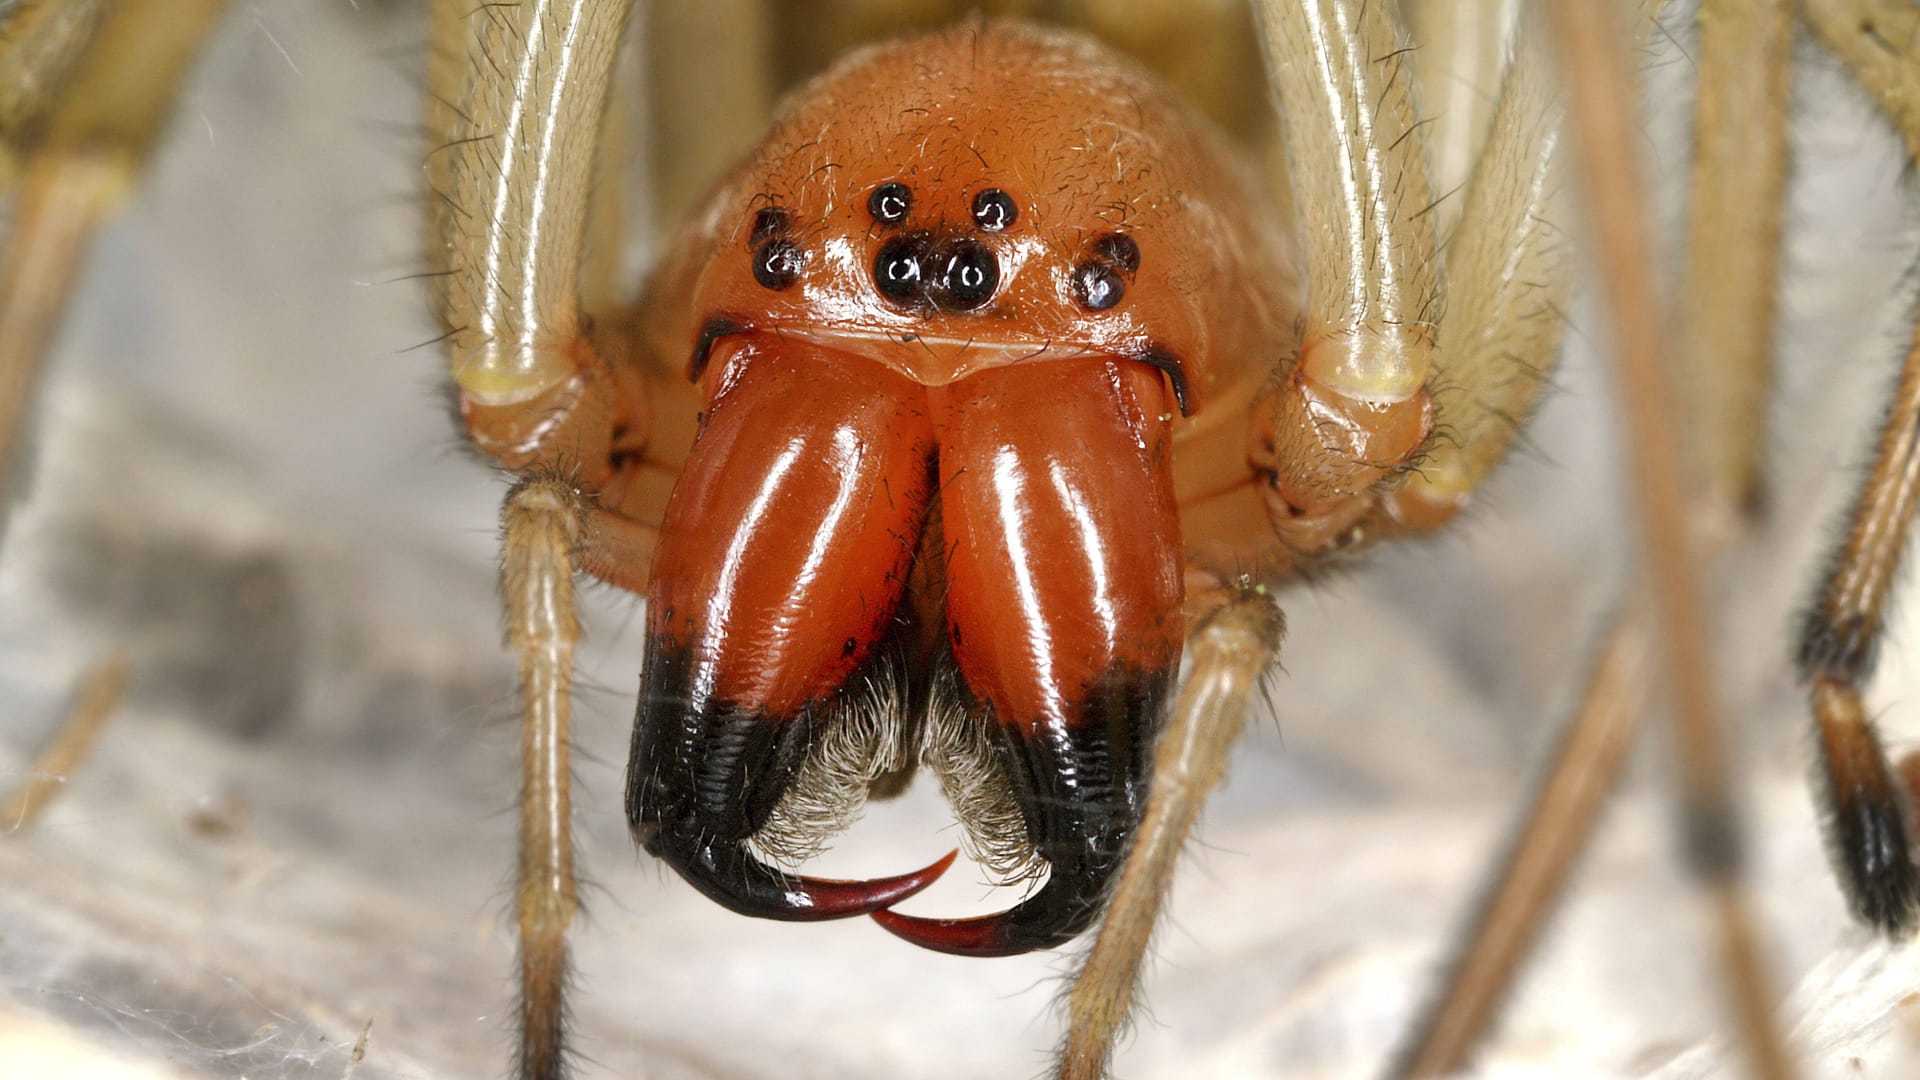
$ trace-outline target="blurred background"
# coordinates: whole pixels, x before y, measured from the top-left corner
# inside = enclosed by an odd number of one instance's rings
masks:
[[[508,921],[518,731],[493,582],[500,478],[464,455],[446,416],[437,348],[418,281],[418,12],[398,2],[261,0],[233,5],[190,84],[143,191],[99,240],[43,389],[34,452],[0,546],[0,790],[23,780],[89,664],[118,649],[132,665],[127,698],[44,818],[21,830],[0,822],[0,1070],[12,1076],[426,1078],[504,1075],[513,1026]],[[1557,385],[1522,449],[1458,528],[1436,540],[1378,552],[1362,570],[1284,597],[1291,628],[1281,673],[1182,869],[1122,1076],[1346,1077],[1376,1072],[1427,988],[1582,673],[1584,653],[1625,579],[1627,526],[1594,318],[1581,306]],[[1811,747],[1789,664],[1789,630],[1865,452],[1906,336],[1919,221],[1900,147],[1824,54],[1802,48],[1769,522],[1722,567],[1723,685],[1739,741],[1761,910],[1787,1025],[1815,1076],[1895,1076],[1920,1065],[1920,961],[1853,926],[1828,871],[1805,781]],[[575,765],[587,915],[572,937],[579,974],[573,1005],[583,1075],[671,1078],[1029,1076],[1044,1069],[1068,955],[974,962],[912,950],[862,921],[796,927],[732,917],[635,852],[620,813],[621,774],[639,662],[637,601],[591,589]],[[1486,1076],[1707,1076],[1732,1074],[1701,912],[1675,869],[1663,734],[1657,728],[1480,1067]],[[935,792],[875,808],[817,868],[829,876],[896,872],[952,847],[954,830]],[[1665,192],[1681,177],[1690,64],[1683,21],[1652,55],[1648,145]],[[1870,699],[1896,749],[1920,729],[1912,622],[1898,623]],[[963,866],[913,908],[942,913],[1006,906]]]

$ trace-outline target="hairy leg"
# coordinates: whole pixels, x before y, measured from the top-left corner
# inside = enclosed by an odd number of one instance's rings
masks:
[[[523,717],[520,847],[516,907],[520,944],[520,1034],[518,1075],[527,1080],[557,1080],[568,1072],[565,1026],[568,955],[565,936],[576,908],[569,780],[572,663],[578,632],[571,593],[576,565],[624,588],[643,586],[652,552],[652,528],[601,504],[602,489],[616,476],[615,453],[629,439],[643,445],[649,425],[643,386],[624,352],[623,327],[591,320],[583,303],[607,292],[581,271],[608,90],[629,10],[625,0],[577,0],[474,6],[444,0],[433,8],[426,107],[429,253],[435,264],[433,300],[446,337],[461,416],[476,448],[529,478],[510,493],[504,511],[502,578],[510,639],[519,655]],[[617,203],[601,201],[600,217],[617,216]],[[600,273],[611,274],[617,261],[601,260]]]
[[[1068,999],[1069,1024],[1058,1070],[1063,1080],[1098,1080],[1106,1075],[1111,1051],[1130,1014],[1144,956],[1171,883],[1176,862],[1209,796],[1225,777],[1227,761],[1243,729],[1253,689],[1277,659],[1285,622],[1270,593],[1248,586],[1223,598],[1197,622],[1188,639],[1189,674],[1180,690],[1172,718],[1154,750],[1152,790],[1144,816],[1093,945],[1075,977]]]
[[[1455,234],[1474,167],[1481,158],[1505,75],[1516,18],[1521,7],[1519,0],[1403,0],[1399,6],[1411,37],[1420,45],[1414,59],[1433,175],[1435,229],[1444,255],[1448,238]]]
[[[574,651],[579,634],[573,599],[573,553],[581,541],[581,496],[565,481],[535,480],[516,486],[503,507],[502,593],[506,603],[509,638],[519,658],[523,724],[518,871],[515,907],[520,941],[520,989],[522,1022],[518,1067],[520,1077],[553,1080],[567,1073],[564,990],[569,970],[566,933],[577,908],[571,823],[570,760],[571,691]]]
[[[1447,523],[1505,456],[1532,410],[1559,350],[1572,278],[1568,241],[1558,222],[1563,104],[1551,53],[1537,18],[1524,15],[1481,150],[1463,193],[1448,200],[1459,204],[1458,221],[1443,244],[1448,299],[1438,318],[1433,394],[1436,436],[1414,474],[1387,498],[1390,516],[1402,529],[1423,530]]]
[[[1861,689],[1872,677],[1889,599],[1920,500],[1920,327],[1888,406],[1869,472],[1852,509],[1842,541],[1831,557],[1824,581],[1801,626],[1798,662],[1802,679],[1810,686],[1822,757],[1827,830],[1838,873],[1856,916],[1888,934],[1906,936],[1920,924],[1920,875],[1912,861],[1903,794],[1861,698]],[[1896,125],[1912,154],[1920,153],[1920,14],[1909,5],[1862,0],[1804,4],[1808,24]]]
[[[1870,472],[1853,508],[1844,539],[1833,555],[1816,599],[1803,618],[1798,659],[1802,678],[1810,687],[1825,780],[1826,823],[1841,882],[1857,917],[1890,935],[1910,935],[1920,918],[1920,877],[1912,861],[1901,790],[1861,698],[1861,688],[1872,676],[1890,594],[1920,500],[1920,336],[1917,332],[1885,420]]]
[[[1269,478],[1265,493],[1269,519],[1282,546],[1300,561],[1351,545],[1376,532],[1363,523],[1375,516],[1380,492],[1427,444],[1434,418],[1429,389],[1440,297],[1425,152],[1413,101],[1411,52],[1388,6],[1349,0],[1269,0],[1258,7],[1260,30],[1282,115],[1297,221],[1315,223],[1300,230],[1299,258],[1306,284],[1298,357],[1277,372],[1276,382],[1258,406],[1252,464]]]
[[[623,0],[539,0],[474,8],[449,0],[434,11],[428,94],[428,205],[434,306],[443,327],[462,417],[475,447],[511,470],[560,469],[575,473],[583,486],[594,491],[611,473],[610,450],[617,426],[645,426],[645,399],[617,341],[595,331],[582,306],[581,261],[597,151],[610,77],[630,6]]]

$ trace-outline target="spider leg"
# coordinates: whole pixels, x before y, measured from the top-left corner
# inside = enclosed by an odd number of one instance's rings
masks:
[[[427,106],[429,249],[438,266],[432,280],[434,307],[443,325],[462,418],[475,447],[511,470],[574,470],[583,487],[597,491],[611,476],[610,453],[617,425],[643,422],[644,395],[614,333],[589,321],[583,308],[580,266],[601,119],[628,4],[623,0],[578,0],[557,4],[466,5],[448,0],[434,9]]]
[[[1303,230],[1302,260],[1309,284],[1300,358],[1257,420],[1271,432],[1255,459],[1272,473],[1269,514],[1283,543],[1304,560],[1386,536],[1428,531],[1447,524],[1509,450],[1545,381],[1558,348],[1571,281],[1564,236],[1555,221],[1561,117],[1552,59],[1537,32],[1523,32],[1490,116],[1447,116],[1431,123],[1443,164],[1469,155],[1484,126],[1484,141],[1463,198],[1436,197],[1426,175],[1427,120],[1416,119],[1409,66],[1413,61],[1389,11],[1365,5],[1264,3],[1259,7],[1264,41],[1286,123],[1289,161],[1336,163],[1334,168],[1297,168],[1294,183],[1298,219],[1338,226]],[[1467,22],[1450,40],[1483,44],[1492,15]],[[1436,248],[1436,221],[1453,223],[1443,246]],[[1449,291],[1443,304],[1438,276],[1443,254]],[[1442,178],[1458,183],[1457,163]]]
[[[1430,210],[1443,253],[1457,230],[1473,170],[1481,155],[1509,67],[1508,58],[1520,5],[1512,0],[1401,0],[1400,9],[1410,35],[1419,45],[1414,60],[1436,201]]]
[[[1243,729],[1253,688],[1277,658],[1285,624],[1279,608],[1266,590],[1249,587],[1221,599],[1197,624],[1188,637],[1189,674],[1179,692],[1173,714],[1154,751],[1152,792],[1094,943],[1074,979],[1068,998],[1069,1026],[1061,1052],[1059,1074],[1062,1080],[1097,1080],[1106,1075],[1110,1053],[1129,1016],[1144,955],[1171,883],[1177,859],[1210,794],[1224,778],[1227,761]]]
[[[509,637],[519,658],[523,714],[519,849],[515,906],[520,940],[521,1037],[519,1047],[519,1076],[530,1078],[558,1077],[565,1074],[564,991],[569,965],[565,935],[577,908],[571,823],[570,756],[571,688],[574,648],[580,634],[573,603],[573,553],[580,541],[582,499],[565,481],[535,480],[514,487],[503,508],[502,592],[506,602]]]
[[[1693,458],[1702,468],[1712,532],[1723,532],[1762,504],[1767,405],[1772,389],[1771,350],[1788,162],[1788,111],[1792,64],[1793,12],[1790,0],[1756,2],[1706,1],[1698,14],[1700,77],[1697,84],[1689,197],[1686,274],[1680,299],[1680,373],[1686,382],[1684,402],[1694,423]]]
[[[1533,16],[1524,17],[1463,197],[1444,198],[1434,207],[1439,213],[1457,205],[1458,222],[1442,242],[1448,294],[1435,331],[1439,346],[1432,383],[1437,436],[1405,483],[1386,497],[1389,514],[1406,530],[1422,530],[1446,524],[1511,448],[1557,358],[1571,282],[1567,242],[1557,222],[1563,110],[1551,54]],[[1472,136],[1472,118],[1466,116],[1435,133],[1444,151],[1458,146]]]
[[[87,756],[97,736],[124,693],[128,677],[128,665],[125,656],[113,652],[81,676],[75,698],[62,725],[26,772],[26,780],[0,802],[0,834],[16,832],[29,826],[65,784],[67,778]]]
[[[565,1040],[566,933],[576,908],[569,772],[572,660],[578,633],[571,586],[575,564],[623,588],[643,587],[653,548],[653,529],[623,511],[617,457],[623,428],[641,445],[648,429],[646,386],[629,362],[619,324],[594,323],[583,308],[582,257],[602,116],[629,4],[621,0],[474,6],[458,0],[440,0],[431,11],[426,125],[431,142],[425,162],[434,307],[444,327],[461,418],[476,448],[527,479],[509,493],[503,513],[503,587],[510,639],[519,655],[523,712],[521,818],[516,910],[520,940],[520,1020],[518,1075],[525,1080],[557,1080],[569,1071]]]
[[[1802,681],[1809,683],[1826,781],[1823,794],[1829,838],[1842,882],[1856,916],[1891,936],[1909,936],[1920,919],[1920,879],[1910,854],[1910,840],[1903,816],[1903,797],[1877,733],[1864,708],[1859,688],[1872,677],[1889,595],[1909,535],[1920,490],[1920,336],[1907,357],[1881,433],[1869,476],[1852,510],[1844,539],[1833,555],[1817,597],[1802,621],[1798,659]]]
[[[1554,58],[1537,19],[1527,17],[1489,114],[1459,107],[1445,110],[1429,131],[1443,192],[1438,202],[1420,191],[1400,196],[1383,219],[1434,220],[1447,239],[1437,254],[1427,234],[1422,270],[1445,259],[1448,302],[1437,302],[1437,285],[1428,285],[1418,312],[1435,349],[1422,376],[1431,391],[1434,439],[1404,449],[1403,468],[1418,457],[1418,466],[1375,488],[1363,525],[1374,535],[1426,531],[1447,523],[1509,450],[1556,358],[1571,281],[1567,245],[1556,221],[1563,104],[1554,80]],[[1632,618],[1617,628],[1592,673],[1585,701],[1479,914],[1445,989],[1393,1071],[1448,1071],[1460,1064],[1488,1021],[1608,792],[1637,728],[1639,674],[1645,666],[1644,619]],[[1449,33],[1428,45],[1419,62],[1427,79],[1453,89],[1477,75],[1468,53],[1497,54],[1502,19],[1467,5],[1428,4],[1419,8],[1423,29],[1442,24]],[[1333,137],[1363,151],[1383,140],[1418,147],[1421,135],[1397,117],[1362,135],[1356,106],[1349,104],[1331,125]],[[1317,57],[1287,58],[1312,36],[1282,21],[1305,10],[1277,4],[1266,8],[1274,70],[1312,69]],[[1319,220],[1340,210],[1340,201],[1303,182],[1298,185],[1301,220]],[[1312,289],[1319,289],[1337,266],[1365,266],[1309,249],[1305,258]],[[1369,47],[1370,67],[1388,71],[1396,40],[1385,24]],[[1311,94],[1281,75],[1278,91],[1295,129],[1300,99]],[[1404,175],[1420,175],[1418,151],[1399,165]],[[1310,318],[1337,318],[1309,299]],[[1292,160],[1307,162],[1309,149],[1290,146]],[[1372,102],[1377,94],[1355,93],[1355,102]],[[1421,255],[1420,240],[1412,239],[1408,253]],[[1448,197],[1464,181],[1465,197]]]
[[[565,991],[570,963],[565,937],[577,908],[571,809],[570,739],[573,657],[580,633],[574,605],[573,572],[647,564],[655,538],[653,530],[597,506],[567,478],[535,477],[515,485],[503,505],[501,586],[507,614],[508,638],[517,655],[522,709],[522,777],[515,913],[520,940],[521,1033],[518,1076],[545,1080],[566,1075]],[[623,585],[617,572],[597,575]]]
[[[1284,547],[1305,559],[1345,547],[1382,530],[1365,527],[1379,516],[1380,494],[1428,444],[1434,408],[1429,392],[1439,291],[1427,165],[1413,98],[1410,49],[1387,6],[1346,0],[1268,0],[1258,7],[1260,29],[1284,123],[1297,220],[1316,224],[1301,230],[1299,258],[1307,283],[1298,356],[1258,405],[1252,463],[1268,477],[1265,494],[1270,522]]]
[[[1698,58],[1703,75],[1696,103],[1688,266],[1681,361],[1691,412],[1701,418],[1694,445],[1698,460],[1707,463],[1704,492],[1695,502],[1695,536],[1715,552],[1730,540],[1741,521],[1740,508],[1756,506],[1769,361],[1768,340],[1778,259],[1780,205],[1786,169],[1785,114],[1791,23],[1786,5],[1744,5],[1703,15]],[[1612,620],[1571,724],[1563,735],[1478,906],[1442,987],[1389,1074],[1437,1076],[1463,1067],[1557,897],[1623,767],[1645,709],[1653,672],[1647,648],[1655,631],[1648,597],[1641,596]],[[1524,44],[1516,66],[1547,60],[1538,37]]]
[[[176,0],[170,3],[104,5],[96,3],[29,3],[9,15],[0,49],[0,71],[7,71],[9,88],[0,92],[0,193],[18,184],[11,234],[0,257],[0,489],[12,481],[25,413],[36,394],[45,354],[95,230],[131,191],[168,115],[184,74],[224,4],[219,0]]]
[[[1575,715],[1566,726],[1499,864],[1488,876],[1490,884],[1478,902],[1438,993],[1425,1009],[1386,1072],[1386,1076],[1445,1076],[1462,1070],[1509,991],[1517,969],[1530,950],[1542,922],[1552,910],[1603,806],[1613,791],[1640,730],[1652,670],[1650,613],[1642,601],[1615,618],[1594,660]]]
[[[1263,6],[1270,65],[1289,124],[1289,157],[1336,167],[1305,173],[1295,186],[1300,218],[1341,227],[1306,231],[1304,259],[1310,288],[1301,358],[1264,420],[1273,429],[1273,522],[1284,543],[1310,557],[1383,535],[1424,531],[1448,522],[1508,451],[1555,357],[1570,283],[1562,235],[1553,223],[1562,119],[1551,73],[1568,62],[1532,24],[1524,27],[1456,226],[1444,252],[1452,295],[1443,310],[1429,266],[1436,262],[1418,132],[1398,78],[1398,39],[1389,18],[1333,4]],[[1625,619],[1593,674],[1588,702],[1535,806],[1545,814],[1523,832],[1445,999],[1423,1034],[1425,1044],[1403,1060],[1410,1069],[1444,1069],[1470,1046],[1570,863],[1631,742],[1638,703],[1632,684],[1648,637],[1663,643],[1684,702],[1679,737],[1687,793],[1690,862],[1713,893],[1737,1006],[1757,1068],[1771,1076],[1787,1071],[1738,882],[1738,862],[1690,562],[1682,545],[1691,541],[1673,463],[1684,460],[1671,421],[1636,413],[1641,484],[1653,485],[1641,512],[1656,585],[1646,612]],[[1613,123],[1612,142],[1594,155],[1618,173],[1596,189],[1613,199],[1598,231],[1609,241],[1638,240],[1639,213],[1621,113],[1588,116]],[[1638,372],[1622,376],[1635,405],[1651,394],[1664,407],[1646,363],[1656,347],[1643,277],[1623,302]],[[1632,101],[1624,47],[1582,85],[1590,102]],[[1398,445],[1384,419],[1393,407],[1417,402],[1429,409],[1429,424]],[[1644,271],[1644,245],[1614,251],[1612,283]],[[1699,380],[1707,393],[1729,380],[1754,381],[1752,364]],[[1470,117],[1442,135],[1444,147],[1473,139]],[[1369,170],[1396,156],[1393,188],[1378,184]],[[1302,416],[1314,418],[1314,440],[1289,433]],[[1342,447],[1325,435],[1359,429],[1367,436]],[[1772,262],[1763,262],[1755,295],[1766,296]]]
[[[1920,876],[1912,860],[1900,786],[1861,699],[1860,688],[1872,677],[1891,588],[1907,544],[1920,491],[1920,331],[1918,327],[1880,433],[1870,471],[1851,511],[1845,535],[1831,557],[1826,577],[1802,623],[1798,658],[1802,680],[1810,684],[1826,782],[1822,793],[1829,839],[1840,879],[1856,915],[1887,934],[1906,937],[1920,924]],[[1908,5],[1850,0],[1802,6],[1810,27],[1892,119],[1913,154],[1920,155],[1920,50],[1915,44],[1920,15]]]
[[[1560,0],[1549,8],[1558,49],[1570,86],[1570,112],[1600,277],[1609,311],[1644,561],[1672,714],[1686,867],[1707,895],[1718,927],[1723,968],[1750,1068],[1766,1078],[1790,1076],[1794,1070],[1771,1015],[1775,1003],[1741,884],[1743,857],[1721,729],[1684,481],[1687,454],[1669,390],[1638,167],[1635,127],[1629,103],[1635,100],[1627,36],[1609,11],[1573,0]]]
[[[720,0],[701,4],[667,3],[646,5],[639,15],[645,51],[646,159],[650,166],[652,220],[663,230],[688,219],[703,196],[762,135],[777,98],[770,63],[780,63],[796,46],[776,23],[788,6],[757,0]],[[795,21],[815,23],[828,17],[815,7],[792,15]],[[713,78],[714,71],[727,71],[726,78]]]

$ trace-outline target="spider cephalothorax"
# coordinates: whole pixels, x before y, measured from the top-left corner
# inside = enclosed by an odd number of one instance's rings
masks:
[[[799,96],[669,256],[648,308],[661,314],[653,346],[683,356],[702,393],[703,423],[665,513],[649,591],[650,639],[629,789],[629,813],[646,843],[727,903],[775,916],[844,914],[894,901],[784,909],[771,873],[736,851],[769,824],[823,730],[871,703],[877,665],[899,668],[879,684],[898,696],[914,761],[929,706],[953,711],[944,735],[993,749],[987,793],[955,793],[963,808],[1017,801],[1025,835],[990,835],[1000,811],[969,821],[983,850],[1030,849],[1052,868],[1046,887],[1002,918],[933,925],[889,914],[894,931],[955,952],[1006,953],[1059,944],[1093,919],[1146,798],[1148,755],[1180,663],[1185,566],[1174,450],[1182,426],[1218,402],[1222,413],[1270,381],[1269,344],[1291,326],[1296,299],[1271,212],[1227,159],[1221,142],[1157,83],[1089,39],[1014,23],[976,22],[852,57]],[[925,747],[937,771],[956,762],[954,745]],[[745,876],[766,882],[751,900],[734,883]],[[935,705],[936,683],[958,692]]]

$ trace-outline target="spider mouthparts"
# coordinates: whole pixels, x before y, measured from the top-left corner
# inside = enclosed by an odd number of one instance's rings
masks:
[[[872,912],[871,917],[896,937],[934,951],[970,957],[1005,957],[1056,947],[1072,939],[1088,927],[1102,909],[1113,864],[1104,861],[1068,871],[1056,864],[1042,889],[1012,908],[992,915],[960,919],[936,919],[917,917],[883,909]]]
[[[957,857],[957,848],[921,870],[900,875],[863,881],[849,881],[803,877],[790,878],[793,890],[805,896],[812,913],[789,916],[800,919],[844,917],[874,913],[919,893],[943,875]]]
[[[821,879],[783,873],[749,854],[740,842],[706,840],[677,844],[668,830],[646,845],[700,892],[738,914],[783,921],[822,921],[874,913],[920,892],[940,877],[957,857],[955,850],[925,868],[906,874],[863,881]]]

